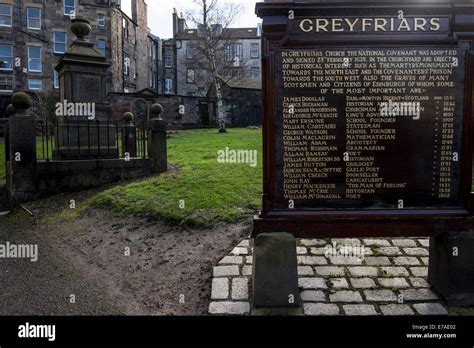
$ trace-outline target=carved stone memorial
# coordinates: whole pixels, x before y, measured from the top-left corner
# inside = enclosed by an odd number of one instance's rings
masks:
[[[77,38],[61,58],[56,68],[58,72],[60,83],[60,98],[61,106],[58,118],[58,124],[55,128],[56,147],[53,151],[53,159],[60,159],[118,158],[117,140],[117,129],[113,123],[108,123],[111,117],[111,107],[107,100],[107,89],[106,85],[107,73],[110,65],[106,60],[88,39],[91,29],[89,21],[81,17],[76,17],[72,22],[71,29]]]

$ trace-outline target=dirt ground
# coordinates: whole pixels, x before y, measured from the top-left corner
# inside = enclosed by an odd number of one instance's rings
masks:
[[[78,217],[62,216],[58,218],[58,213],[67,209],[69,200],[73,197],[78,206],[98,190],[72,194],[63,194],[26,204],[27,209],[33,213],[33,217],[24,212],[0,218],[0,243],[38,244],[39,258],[37,262],[23,259],[0,259],[0,315],[205,315],[209,304],[213,266],[241,240],[250,234],[251,220],[233,224],[225,224],[209,229],[195,230],[179,226],[171,226],[163,222],[139,217],[117,217],[107,210],[97,209],[84,210]]]

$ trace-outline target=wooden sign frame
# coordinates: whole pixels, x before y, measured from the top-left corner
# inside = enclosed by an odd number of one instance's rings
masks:
[[[469,1],[444,1],[416,2],[408,0],[390,1],[340,1],[336,0],[298,1],[267,0],[256,5],[257,15],[263,19],[262,47],[263,127],[264,187],[262,211],[254,220],[254,237],[261,233],[278,232],[289,232],[299,238],[315,237],[430,236],[439,232],[471,229],[474,223],[474,194],[471,190],[472,181],[474,122],[474,4]],[[276,126],[277,112],[275,62],[276,51],[281,48],[350,47],[422,46],[459,46],[460,42],[469,46],[466,52],[461,172],[460,188],[462,200],[462,209],[341,210],[281,209],[276,208],[277,170],[276,165]],[[449,24],[448,30],[434,33],[410,33],[382,34],[372,32],[358,33],[338,33],[306,34],[302,35],[290,30],[289,12],[293,11],[295,18],[309,18],[339,16],[355,16],[396,15],[400,9],[408,16],[436,16],[446,18]]]

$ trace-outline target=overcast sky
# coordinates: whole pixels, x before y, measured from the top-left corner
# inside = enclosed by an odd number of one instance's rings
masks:
[[[192,5],[192,0],[146,0],[148,7],[148,25],[154,35],[156,35],[162,38],[168,38],[172,37],[172,16],[173,8],[176,8],[178,13],[182,12],[185,13]],[[236,19],[235,23],[231,26],[236,27],[256,27],[260,20],[255,14],[255,6],[256,0],[220,0],[223,1],[229,1],[243,4],[244,8],[244,11],[240,17]],[[130,5],[132,0],[122,0],[122,9],[131,17]]]

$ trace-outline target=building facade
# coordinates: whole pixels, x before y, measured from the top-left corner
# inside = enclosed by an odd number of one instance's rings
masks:
[[[103,54],[111,64],[107,85],[108,92],[128,92],[133,93],[149,87],[159,93],[159,65],[160,39],[148,33],[147,6],[144,0],[132,0],[132,16],[130,17],[121,10],[119,0],[0,0],[0,104],[0,115],[1,117],[13,91],[26,90],[45,93],[57,93],[59,86],[58,74],[54,69],[60,57],[67,49],[74,38],[70,30],[71,16],[83,16],[91,22],[92,30],[89,40],[94,43],[97,50]]]
[[[173,95],[177,94],[177,89],[176,80],[177,73],[176,50],[176,45],[174,39],[168,39],[162,41],[163,62],[162,65],[163,88],[163,94],[168,95]]]
[[[174,10],[173,17],[173,39],[166,40],[163,45],[164,67],[163,74],[165,89],[165,94],[176,94],[182,96],[205,97],[214,82],[210,70],[205,68],[205,53],[199,51],[203,46],[203,35],[201,29],[189,29],[185,19]],[[216,52],[216,62],[219,68],[219,74],[228,81],[235,77],[261,80],[261,59],[260,52],[261,42],[260,27],[254,28],[223,28],[216,24],[211,30],[216,36],[217,47]]]

